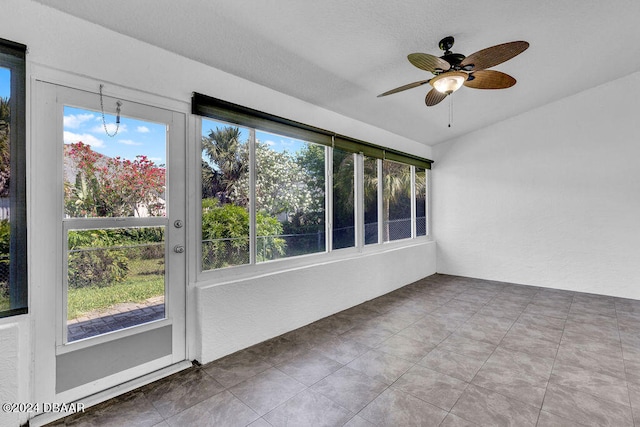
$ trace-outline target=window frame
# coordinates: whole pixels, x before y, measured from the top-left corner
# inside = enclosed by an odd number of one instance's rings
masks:
[[[0,318],[24,314],[28,313],[27,225],[26,146],[26,57],[27,49],[26,45],[0,38],[0,67],[9,69],[11,74],[10,91],[10,106],[11,110],[9,143],[10,149],[11,178],[10,185],[10,249],[9,288],[10,308],[0,312]]]
[[[325,146],[325,230],[326,242],[325,251],[287,257],[259,263],[253,258],[256,251],[255,214],[255,197],[250,197],[250,251],[252,259],[249,264],[236,265],[203,271],[202,258],[202,212],[201,208],[202,192],[198,190],[198,252],[197,281],[205,281],[210,278],[236,280],[244,276],[251,277],[256,274],[263,274],[287,268],[293,268],[334,259],[349,257],[360,253],[380,251],[392,247],[401,247],[431,239],[429,232],[429,201],[430,193],[427,188],[426,212],[427,220],[427,235],[416,236],[415,194],[416,168],[420,168],[426,171],[428,185],[428,177],[433,161],[416,156],[351,138],[329,131],[304,124],[218,99],[195,93],[192,99],[192,113],[195,117],[196,135],[200,138],[203,131],[203,119],[210,119],[231,126],[248,128],[250,132],[250,147],[249,172],[250,194],[255,194],[256,179],[255,144],[255,133],[261,131],[277,134]],[[411,177],[411,235],[405,238],[384,242],[383,227],[383,187],[381,181],[384,159],[410,166]],[[333,249],[333,164],[334,148],[354,154],[354,206],[355,244],[350,247]],[[365,244],[364,203],[364,157],[377,159],[377,189],[378,239],[376,243]],[[201,188],[201,173],[196,172],[198,182],[196,188]],[[197,164],[201,164],[200,155]]]

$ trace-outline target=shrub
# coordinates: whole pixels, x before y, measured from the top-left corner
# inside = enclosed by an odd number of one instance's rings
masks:
[[[119,243],[122,239],[118,237],[118,229],[102,229],[98,230],[76,230],[68,232],[68,284],[69,288],[78,288],[90,286],[104,287],[123,280],[127,277],[129,260],[123,250],[111,249],[114,245]]]
[[[80,288],[90,286],[102,287],[109,286],[115,283],[123,281],[127,276],[129,269],[129,260],[122,250],[116,250],[99,248],[97,249],[77,250],[69,254],[68,261],[68,284],[69,288]]]
[[[249,263],[249,214],[245,208],[232,204],[221,204],[215,199],[203,199],[202,230],[203,250],[202,259],[204,270]],[[272,259],[284,253],[286,242],[278,236],[282,234],[282,227],[278,220],[262,212],[257,212],[256,219],[258,236],[265,236],[263,244],[258,245],[258,261]]]

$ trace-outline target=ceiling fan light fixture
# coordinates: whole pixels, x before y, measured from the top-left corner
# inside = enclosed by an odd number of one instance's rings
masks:
[[[460,71],[452,71],[443,73],[431,79],[430,84],[438,91],[444,94],[448,95],[454,92],[460,88],[467,79],[468,75],[467,73]]]

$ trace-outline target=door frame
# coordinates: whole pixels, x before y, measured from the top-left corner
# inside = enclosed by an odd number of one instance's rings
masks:
[[[167,271],[173,255],[182,257],[181,267],[168,274],[166,280],[172,280],[169,291],[180,289],[177,295],[167,295],[166,319],[115,332],[109,335],[63,345],[59,342],[62,319],[60,315],[63,266],[62,205],[62,119],[64,99],[58,100],[58,91],[66,91],[92,94],[97,103],[99,82],[45,69],[45,75],[52,74],[57,78],[38,78],[34,72],[31,82],[32,113],[29,161],[31,171],[28,183],[31,203],[29,240],[33,243],[29,264],[36,273],[31,278],[32,335],[34,367],[32,381],[33,401],[48,402],[72,402],[97,394],[105,395],[103,400],[123,391],[123,384],[133,380],[140,385],[140,377],[147,375],[158,377],[158,372],[168,372],[184,368],[187,358],[186,331],[187,255],[168,252],[177,241],[186,248],[187,226],[177,231],[172,224],[174,219],[180,219],[188,225],[186,196],[187,192],[187,104],[109,84],[111,100],[104,103],[115,106],[115,98],[149,111],[161,111],[171,117],[168,132],[167,158],[183,163],[178,171],[170,164],[172,176],[168,176],[169,198],[182,197],[179,203],[171,202],[171,206],[182,205],[178,217],[173,210],[167,219]],[[88,348],[146,331],[157,329],[167,324],[172,324],[171,354],[62,392],[56,392],[56,357],[80,349]],[[126,114],[137,118],[159,122],[167,121],[131,114]],[[96,105],[77,105],[78,107],[96,110]],[[168,235],[180,233],[179,237]]]

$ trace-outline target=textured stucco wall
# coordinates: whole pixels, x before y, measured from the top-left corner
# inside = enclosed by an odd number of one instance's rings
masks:
[[[17,403],[29,401],[29,389],[30,379],[29,372],[31,360],[28,356],[29,339],[28,322],[29,316],[23,315],[10,318],[0,319],[0,403]],[[16,426],[26,422],[27,414],[21,413],[0,411],[0,426]]]
[[[640,96],[640,73],[636,73],[591,89],[433,148],[436,165],[433,175],[433,213],[434,235],[438,242],[437,272],[640,299],[640,169],[638,163],[640,156]]]
[[[0,384],[3,384],[0,388],[0,402],[17,402],[18,380],[17,374],[18,368],[18,328],[16,324],[9,324],[7,325],[0,325],[0,355]],[[0,425],[5,426],[18,425],[18,414],[0,411]]]

